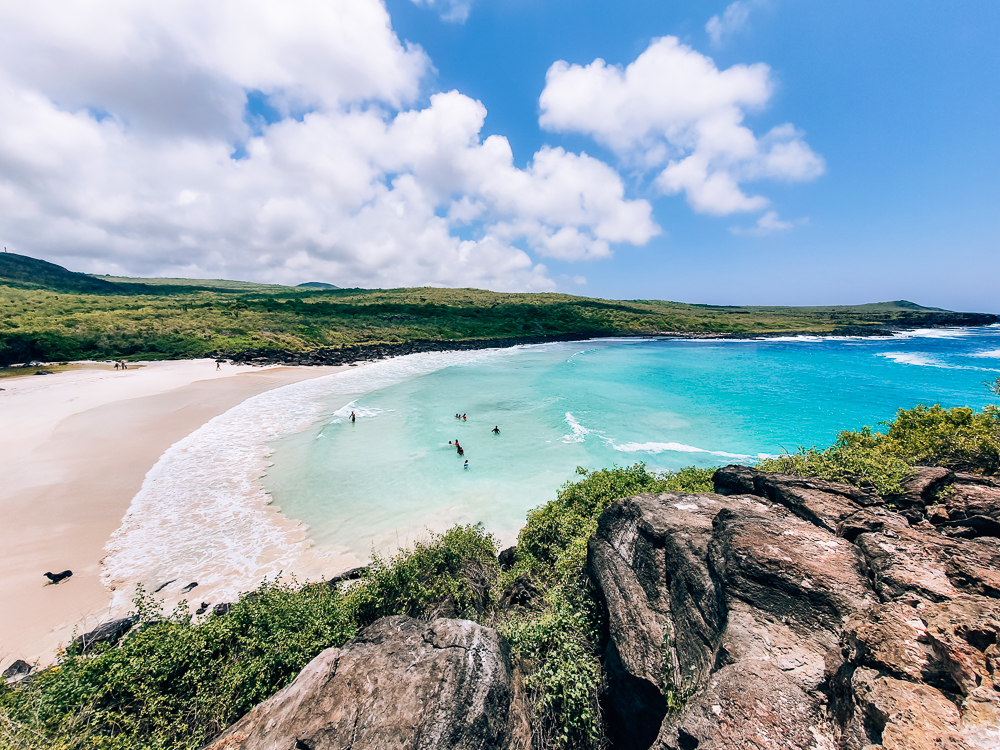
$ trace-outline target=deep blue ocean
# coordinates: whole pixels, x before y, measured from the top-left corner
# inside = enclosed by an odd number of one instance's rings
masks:
[[[795,450],[798,446],[829,446],[840,431],[891,420],[898,409],[922,404],[981,407],[995,399],[983,384],[1000,376],[1000,326],[991,328],[923,331],[881,339],[827,339],[804,337],[763,340],[606,340],[521,347],[487,353],[420,375],[401,374],[396,382],[366,391],[363,368],[357,372],[355,392],[325,397],[320,421],[307,431],[275,440],[264,485],[285,515],[306,522],[314,542],[367,557],[371,550],[387,551],[458,523],[482,522],[505,543],[513,542],[528,510],[550,500],[578,466],[594,469],[643,462],[652,470],[717,466]],[[448,442],[458,439],[466,450],[462,458]]]

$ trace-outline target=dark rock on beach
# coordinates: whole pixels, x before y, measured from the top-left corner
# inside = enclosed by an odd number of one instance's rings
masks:
[[[532,600],[539,596],[539,592],[526,575],[521,575],[506,588],[501,597],[500,603],[502,608],[507,609],[518,607],[524,607],[530,604]]]
[[[0,676],[5,680],[11,681],[20,679],[28,675],[32,671],[33,667],[24,660],[18,659],[6,668]]]
[[[118,643],[124,635],[130,631],[137,622],[136,617],[126,617],[104,623],[93,630],[73,640],[73,648],[82,653],[86,653],[101,644],[112,646]]]
[[[474,750],[511,747],[514,739],[511,707],[515,692],[508,647],[497,632],[469,621],[442,619],[426,622],[394,615],[377,621],[340,649],[330,648],[311,661],[290,685],[254,709],[207,746],[206,750],[269,750],[273,748],[331,750],[449,748]]]
[[[369,566],[361,566],[349,569],[338,575],[332,577],[327,583],[332,588],[334,588],[344,581],[356,580],[361,578],[369,570]]]

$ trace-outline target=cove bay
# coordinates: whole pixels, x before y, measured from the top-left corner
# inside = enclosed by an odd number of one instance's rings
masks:
[[[1000,372],[1000,327],[925,330],[884,338],[781,338],[754,340],[650,340],[616,339],[550,344],[492,351],[448,362],[430,372],[409,376],[401,369],[397,381],[369,388],[379,364],[359,370],[350,389],[318,396],[320,416],[309,428],[268,443],[273,452],[262,484],[285,516],[304,522],[314,543],[366,558],[373,550],[384,553],[457,523],[482,523],[505,543],[512,543],[527,511],[549,500],[579,466],[592,469],[643,462],[656,471],[752,462],[756,457],[833,443],[839,430],[877,424],[918,403],[981,408],[991,395],[982,385]],[[466,452],[461,458],[448,442],[458,439]]]

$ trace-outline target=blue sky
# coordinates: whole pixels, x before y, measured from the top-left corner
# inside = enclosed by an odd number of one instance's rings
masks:
[[[537,127],[538,101],[547,67],[556,58],[585,64],[597,57],[625,66],[647,47],[651,37],[670,34],[713,57],[719,67],[762,61],[771,67],[778,86],[769,107],[748,119],[757,131],[790,121],[805,131],[809,143],[826,160],[826,174],[807,184],[767,185],[766,191],[785,216],[808,219],[808,224],[762,238],[732,235],[728,228],[753,224],[746,216],[709,217],[692,212],[680,197],[650,197],[664,234],[641,248],[618,247],[615,258],[588,272],[588,293],[609,297],[667,298],[726,304],[842,304],[905,298],[954,309],[1000,310],[1000,57],[996,52],[1000,6],[994,3],[846,2],[830,4],[779,2],[748,3],[748,20],[714,45],[705,28],[708,18],[725,13],[726,3],[576,2],[507,2],[474,4],[465,24],[449,24],[407,0],[393,0],[388,6],[399,34],[424,45],[438,69],[437,84],[480,98],[489,109],[484,132],[506,134],[518,159],[525,159],[543,143],[557,143],[607,158],[607,154],[585,138],[562,139]]]
[[[996,47],[1000,6],[986,2],[845,2],[819,5],[777,0],[725,2],[529,2],[525,0],[353,0],[223,3],[207,17],[187,0],[152,10],[140,3],[96,4],[64,19],[31,8],[0,10],[0,102],[9,115],[0,128],[0,234],[10,249],[90,272],[240,278],[287,283],[314,280],[357,286],[436,285],[559,291],[613,298],[653,298],[725,304],[845,304],[900,299],[953,309],[998,311],[1000,68]]]

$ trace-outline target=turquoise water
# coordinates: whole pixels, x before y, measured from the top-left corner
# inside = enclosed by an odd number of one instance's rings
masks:
[[[898,408],[919,403],[981,407],[991,399],[983,383],[1000,375],[1000,327],[929,332],[890,339],[796,339],[756,341],[654,341],[614,340],[566,343],[502,350],[372,390],[327,397],[321,420],[306,431],[276,441],[264,485],[285,515],[306,522],[315,542],[366,557],[373,548],[384,552],[456,523],[482,522],[505,542],[512,542],[528,510],[550,500],[578,466],[595,468],[644,462],[654,470],[725,465],[804,446],[828,446],[840,429],[854,429],[892,418]],[[466,451],[462,459],[448,442],[457,438]],[[353,425],[347,418],[353,409],[359,417]],[[455,412],[468,414],[467,421],[455,420]]]

